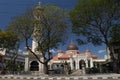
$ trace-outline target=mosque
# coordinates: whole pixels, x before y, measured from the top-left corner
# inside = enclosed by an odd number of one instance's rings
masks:
[[[58,68],[59,67],[61,66],[60,62],[61,63],[67,62],[70,66],[72,70],[75,69],[75,70],[79,69],[83,69],[84,67],[88,68],[89,67],[93,67],[93,61],[94,59],[98,59],[98,57],[97,56],[92,54],[90,51],[91,50],[86,50],[86,52],[84,53],[80,53],[78,47],[73,43],[69,43],[71,44],[67,47],[66,52],[67,53],[63,53],[63,51],[62,50],[58,50],[58,54],[54,57],[53,58],[51,61],[52,65],[53,63],[55,68],[57,64]]]
[[[85,69],[88,68],[97,67],[95,68],[100,68],[100,64],[106,61],[104,60],[106,59],[99,59],[98,56],[97,56],[93,54],[92,54],[90,50],[87,50],[83,53],[81,53],[76,45],[72,42],[71,42],[66,49],[66,51],[64,54],[62,50],[58,50],[58,51],[57,55],[52,58],[48,65],[49,65],[49,70],[63,69],[62,70],[65,68],[65,65],[63,64],[67,63],[69,66],[71,70],[81,70],[84,75],[85,73]],[[34,57],[34,55],[28,53],[26,54],[25,63],[25,71],[36,71],[40,72],[36,74],[43,73],[44,66]],[[33,46],[32,48],[34,51],[35,45],[36,44],[33,39]],[[41,58],[39,59],[43,59],[41,55],[40,54],[36,54]]]
[[[72,70],[82,70],[83,72],[84,73],[85,73],[85,69],[88,68],[96,67],[100,67],[100,64],[106,61],[104,60],[106,59],[99,59],[98,56],[92,54],[90,50],[87,50],[83,53],[81,53],[76,45],[72,42],[71,42],[66,49],[66,50],[65,54],[62,50],[58,50],[58,51],[57,55],[52,58],[48,64],[49,66],[49,70],[62,69],[66,68],[65,67],[65,65],[62,65],[65,63],[70,66],[68,67]],[[34,55],[29,53],[30,52],[26,52],[25,61],[25,71],[38,71],[37,75],[38,74],[41,73],[39,74],[43,73],[44,68],[43,64],[38,61]],[[35,52],[36,46],[37,48],[37,43],[35,38],[33,36],[32,47],[32,51],[36,53],[36,54],[42,62],[43,60],[43,58],[41,54],[39,53],[41,52]],[[42,7],[39,5],[34,9],[38,9]],[[38,16],[33,16],[37,19],[40,19],[36,17]]]
[[[101,63],[105,62],[105,59],[99,59],[97,55],[92,54],[90,50],[87,50],[83,53],[81,53],[76,45],[75,45],[72,41],[66,49],[66,51],[64,54],[62,50],[58,50],[58,54],[55,56],[53,58],[50,62],[51,68],[54,69],[59,68],[63,68],[64,67],[63,64],[66,63],[69,65],[71,70],[80,70],[84,73],[85,73],[85,69],[87,68],[91,68],[94,67],[99,68]]]

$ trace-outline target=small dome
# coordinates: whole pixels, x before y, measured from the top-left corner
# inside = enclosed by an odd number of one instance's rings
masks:
[[[92,55],[93,60],[94,59],[97,59],[99,57],[95,55]]]
[[[63,51],[62,50],[58,50],[58,53],[63,53]]]
[[[88,48],[85,53],[88,57],[91,57],[91,52]]]
[[[88,48],[86,51],[87,52],[91,52]]]
[[[67,50],[78,50],[78,47],[73,43],[71,43],[67,48]]]

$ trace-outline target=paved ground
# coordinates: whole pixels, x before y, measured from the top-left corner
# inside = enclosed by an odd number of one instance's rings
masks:
[[[0,75],[0,80],[120,80],[120,74],[94,74],[92,75],[75,76],[71,76],[59,75],[48,75],[50,76],[46,75],[35,76],[31,75]]]

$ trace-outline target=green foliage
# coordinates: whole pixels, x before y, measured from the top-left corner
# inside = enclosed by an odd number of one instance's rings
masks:
[[[120,42],[120,37],[119,39],[120,35],[120,26],[115,26],[112,28],[111,35],[111,42]]]
[[[44,64],[45,70],[44,68],[46,75],[48,72],[48,65],[47,67],[48,62],[52,59],[53,55],[52,57],[52,52],[49,51],[52,49],[58,47],[58,46],[60,43],[64,43],[65,42],[67,38],[66,37],[68,25],[67,26],[67,21],[68,17],[66,12],[65,10],[52,5],[48,5],[42,6],[39,5],[34,9],[33,14],[34,12],[35,23],[34,21],[35,25],[34,31],[33,33],[33,37],[36,41],[37,43],[38,41],[38,47],[35,49],[37,50],[41,52],[42,52],[42,56],[44,57],[44,62],[40,61],[41,62]]]
[[[113,26],[116,25],[120,25],[119,23],[120,17],[120,0],[79,0],[79,1],[74,10],[70,12],[70,18],[73,24],[72,31],[73,29],[73,33],[77,34],[79,36],[84,36],[85,38],[84,42],[91,42],[95,45],[100,45],[101,43],[105,43],[107,46],[110,40],[110,32]]]
[[[27,12],[24,14],[20,16],[15,17],[11,22],[7,28],[7,31],[9,31],[17,35],[20,39],[21,40],[26,40],[27,39],[28,40],[30,38],[33,31],[34,26],[33,25],[33,21],[31,13],[31,11]]]
[[[47,49],[52,48],[58,47],[59,43],[64,42],[67,35],[66,34],[68,25],[67,24],[67,14],[65,10],[57,7],[55,6],[50,5],[46,5],[44,6],[43,7],[44,10],[38,13],[40,15],[38,16],[37,14],[37,17],[40,17],[39,20],[35,20],[38,22],[35,22],[36,27],[35,25],[36,30],[34,30],[34,35],[33,35],[38,42],[39,40],[41,46],[38,48],[41,49],[43,48],[44,50],[42,51],[47,51]]]
[[[0,47],[5,48],[6,48],[10,49],[15,48],[16,44],[19,40],[19,38],[14,34],[10,32],[5,32],[1,31],[0,34]]]
[[[86,68],[86,72],[87,74],[91,74],[100,73],[99,70],[99,68],[91,67],[93,68]]]

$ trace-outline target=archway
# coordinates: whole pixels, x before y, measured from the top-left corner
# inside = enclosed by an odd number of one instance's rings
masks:
[[[85,61],[84,60],[80,60],[79,63],[79,69],[83,69],[84,66],[85,68]]]
[[[38,71],[39,69],[39,63],[36,61],[32,61],[30,65],[30,71]]]
[[[73,66],[75,70],[76,68],[76,63],[77,62],[73,61]]]

